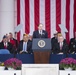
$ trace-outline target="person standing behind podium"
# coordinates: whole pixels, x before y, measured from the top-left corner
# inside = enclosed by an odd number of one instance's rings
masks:
[[[33,38],[48,38],[48,36],[47,31],[43,30],[43,25],[40,23],[38,27],[38,30],[34,31],[33,34]]]

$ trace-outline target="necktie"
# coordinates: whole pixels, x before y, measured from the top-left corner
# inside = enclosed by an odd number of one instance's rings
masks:
[[[26,51],[27,44],[25,43],[24,42],[23,50]]]

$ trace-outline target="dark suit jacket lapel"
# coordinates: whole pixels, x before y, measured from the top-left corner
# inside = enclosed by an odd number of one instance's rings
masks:
[[[21,42],[21,50],[23,50],[23,39]]]
[[[63,41],[63,45],[62,49],[63,51],[65,47],[65,43]]]
[[[39,39],[41,36],[39,33],[39,30],[37,30],[37,35]]]
[[[60,43],[58,43],[58,48],[60,51]]]

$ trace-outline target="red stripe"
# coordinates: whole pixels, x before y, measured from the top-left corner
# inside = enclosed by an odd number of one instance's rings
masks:
[[[29,0],[25,0],[25,33],[27,33],[28,34],[30,30],[29,31],[30,27],[30,17],[29,4]]]
[[[68,31],[68,33],[66,33],[66,39],[69,44],[69,30],[70,26],[69,28],[70,22],[70,0],[66,0],[66,27]]]
[[[17,0],[17,25],[20,24],[20,0]],[[20,39],[20,31],[17,35],[18,42]]]
[[[76,0],[74,0],[74,34],[76,31]]]
[[[59,32],[61,32],[59,25],[60,23],[61,25],[61,0],[56,0],[56,30]]]
[[[46,28],[45,26],[47,33],[48,31],[48,37],[50,37],[50,30],[51,32],[50,27],[50,0],[45,0],[45,24]]]
[[[35,24],[34,22],[35,26],[35,30],[39,29],[38,28],[39,22],[39,0],[34,0],[34,14]]]

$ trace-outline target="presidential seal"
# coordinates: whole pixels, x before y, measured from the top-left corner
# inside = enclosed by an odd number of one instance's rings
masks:
[[[44,40],[40,40],[38,43],[38,46],[41,48],[43,48],[45,45],[46,44]]]

